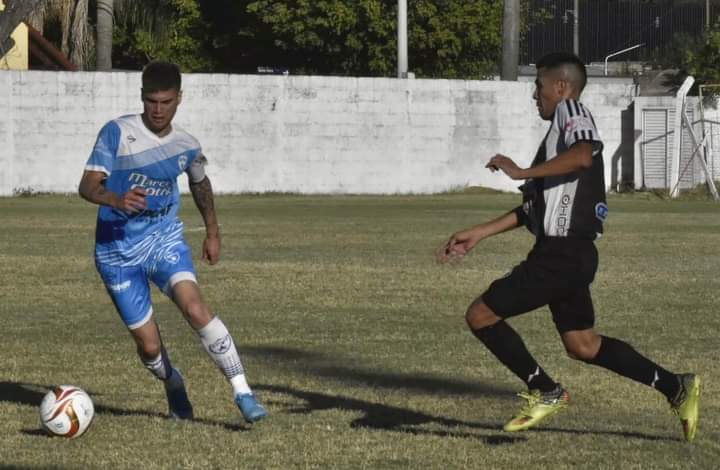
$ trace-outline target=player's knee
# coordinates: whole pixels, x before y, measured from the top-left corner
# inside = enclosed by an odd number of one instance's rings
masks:
[[[209,309],[203,301],[199,299],[196,299],[189,302],[185,307],[185,314],[192,325],[206,325],[212,318]]]
[[[475,300],[469,307],[466,312],[465,318],[468,326],[472,331],[476,331],[494,324],[498,321],[498,318],[486,304],[480,300]]]
[[[593,360],[597,352],[596,348],[592,347],[592,345],[586,344],[573,344],[571,345],[566,345],[566,352],[568,356],[572,359],[584,362],[588,362]]]
[[[601,343],[601,338],[597,334],[591,331],[563,335],[563,342],[568,356],[573,359],[590,363],[594,360],[598,353]]]
[[[137,349],[138,353],[142,358],[147,359],[152,359],[157,357],[161,354],[162,345],[160,340],[142,339],[136,338]]]

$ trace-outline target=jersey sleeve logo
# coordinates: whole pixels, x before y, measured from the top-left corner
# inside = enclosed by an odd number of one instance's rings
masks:
[[[600,142],[600,138],[593,119],[590,113],[582,104],[575,100],[565,100],[563,105],[559,106],[560,116],[558,120],[558,124],[565,136],[565,143],[570,146],[577,142],[582,141]]]
[[[591,119],[586,117],[580,116],[576,116],[568,119],[565,125],[564,129],[566,133],[574,132],[577,130],[594,130],[595,128]]]
[[[187,155],[182,154],[178,159],[178,166],[181,171],[184,171],[187,167],[187,163],[188,159]]]
[[[595,214],[596,218],[602,222],[603,222],[607,219],[609,212],[608,206],[605,203],[601,202],[595,205]]]

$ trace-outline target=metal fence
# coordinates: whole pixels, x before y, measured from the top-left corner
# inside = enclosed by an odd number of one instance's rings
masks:
[[[603,61],[608,54],[642,43],[646,45],[622,56],[623,60],[647,60],[653,57],[667,57],[666,52],[670,49],[674,38],[679,39],[681,34],[691,37],[699,37],[705,29],[707,13],[705,0],[685,1],[661,0],[652,2],[637,0],[580,0],[578,17],[579,27],[579,54],[585,63]],[[523,36],[520,63],[533,64],[546,53],[562,50],[573,51],[574,0],[529,0],[527,16],[529,29]],[[710,6],[710,25],[720,21],[720,4],[713,1]]]
[[[705,158],[707,163],[708,169],[714,180],[720,180],[720,84],[700,85],[700,103],[702,131],[701,139],[705,137]]]

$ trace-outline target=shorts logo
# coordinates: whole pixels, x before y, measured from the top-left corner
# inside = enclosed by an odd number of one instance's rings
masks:
[[[175,252],[169,252],[171,253],[167,253],[164,257],[165,261],[166,261],[171,264],[177,264],[180,258],[179,254]]]
[[[213,343],[208,347],[212,353],[217,354],[222,354],[228,351],[232,345],[232,339],[229,334],[224,337],[218,340]]]
[[[122,292],[126,290],[130,287],[132,281],[128,280],[127,281],[117,284],[112,284],[107,287],[114,292]]]
[[[607,219],[609,211],[608,207],[605,203],[601,202],[596,204],[595,208],[595,212],[596,218],[603,222]]]
[[[178,160],[178,165],[180,170],[183,171],[185,170],[187,166],[187,162],[188,158],[186,155],[181,155]]]

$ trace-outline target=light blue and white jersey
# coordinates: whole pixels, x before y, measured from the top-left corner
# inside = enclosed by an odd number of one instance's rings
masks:
[[[205,177],[204,166],[206,162],[199,143],[193,136],[174,125],[170,133],[161,138],[145,127],[140,114],[124,116],[109,122],[101,129],[93,150],[85,166],[85,170],[102,172],[107,175],[105,189],[121,195],[136,187],[145,188],[147,208],[139,213],[129,213],[103,205],[99,207],[96,230],[96,261],[105,264],[119,266],[130,266],[144,263],[149,255],[164,246],[182,241],[182,224],[177,217],[180,199],[177,178],[182,172],[187,172],[193,182],[199,182]]]

